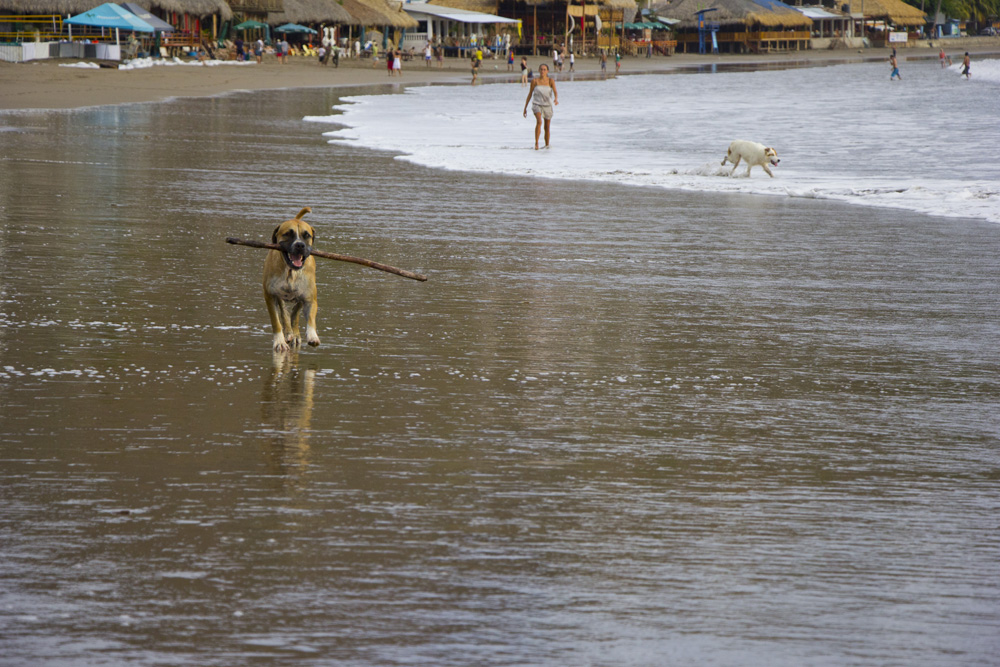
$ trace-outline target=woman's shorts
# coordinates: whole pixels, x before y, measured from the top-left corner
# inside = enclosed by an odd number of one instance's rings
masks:
[[[532,104],[532,114],[541,114],[543,119],[549,120],[553,117],[554,111],[554,107],[551,105],[545,104],[547,105]]]

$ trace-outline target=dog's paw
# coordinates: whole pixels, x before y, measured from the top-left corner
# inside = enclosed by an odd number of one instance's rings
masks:
[[[297,348],[301,346],[301,338],[297,335],[293,335],[288,337],[286,341],[289,347],[293,348]]]
[[[290,349],[284,338],[283,334],[276,334],[273,341],[273,350],[276,352],[286,352]]]
[[[316,347],[320,345],[320,339],[317,337],[312,337],[307,340],[307,344],[312,347]]]

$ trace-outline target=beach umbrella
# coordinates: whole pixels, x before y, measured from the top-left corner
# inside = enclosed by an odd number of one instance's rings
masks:
[[[174,26],[151,14],[150,11],[134,3],[128,2],[122,2],[120,6],[151,25],[157,32],[172,32],[175,30]]]
[[[64,23],[72,25],[80,25],[94,27],[122,29],[143,32],[154,32],[154,27],[134,14],[113,3],[106,3],[65,20]]]
[[[300,33],[317,34],[316,30],[298,24],[288,23],[277,27],[274,30],[281,33]]]
[[[254,20],[247,20],[235,26],[234,25],[234,30],[243,31],[243,30],[258,29],[266,28],[267,24]]]
[[[143,32],[155,32],[154,28],[150,24],[128,11],[113,3],[106,3],[65,20],[65,24],[115,29],[116,43],[120,45],[120,29]]]

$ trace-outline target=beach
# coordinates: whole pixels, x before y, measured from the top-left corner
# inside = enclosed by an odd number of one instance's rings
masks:
[[[803,79],[789,56],[753,66],[738,58],[719,59],[731,72],[619,82],[590,81],[597,63],[560,91],[553,150],[534,152],[520,85],[471,87],[464,67],[389,80],[382,68],[309,66],[170,68],[120,72],[37,65],[0,66],[5,112],[0,118],[0,633],[0,653],[9,664],[372,665],[743,665],[758,667],[992,664],[999,649],[1000,589],[996,576],[998,494],[1000,225],[984,219],[846,203],[794,191],[825,160],[854,175],[862,192],[883,172],[906,175],[905,140],[920,118],[881,60],[815,75],[878,93],[892,123],[826,109],[807,120],[824,136],[861,135],[862,158],[802,131],[789,103]],[[226,236],[264,241],[307,205],[317,247],[427,274],[423,283],[346,263],[316,259],[319,347],[275,354],[261,290],[264,251],[225,244]],[[776,179],[714,174],[736,121],[789,129]],[[984,93],[936,65],[902,67],[905,82],[946,81],[962,127],[940,140],[974,154],[995,117],[966,101]],[[671,88],[611,131],[601,100],[639,84]],[[787,190],[760,194],[665,187],[660,177]],[[724,93],[755,89],[762,80],[780,95],[734,113]],[[577,169],[614,159],[599,179]],[[657,146],[667,147],[663,165],[648,163]],[[716,124],[697,133],[686,129],[708,117]],[[873,137],[890,137],[868,158]]]
[[[387,83],[399,85],[437,83],[467,83],[472,79],[467,60],[447,58],[443,69],[429,68],[418,58],[405,63],[402,77],[389,79],[382,60],[375,68],[369,60],[344,59],[339,68],[320,65],[312,58],[290,58],[287,65],[281,65],[271,56],[261,65],[221,65],[213,67],[174,66],[128,71],[109,69],[83,69],[59,66],[71,61],[37,61],[19,64],[0,63],[0,109],[66,109],[100,105],[158,101],[174,97],[194,97],[244,91],[336,86],[340,87]],[[862,53],[844,50],[828,51],[806,51],[755,56],[677,54],[671,57],[627,58],[623,61],[623,75],[712,66],[748,68],[859,62],[887,61],[890,49],[867,49]],[[487,60],[479,77],[486,83],[507,77],[505,61]],[[579,57],[574,68],[582,75],[596,75],[600,70],[599,59]],[[936,49],[912,49],[900,55],[901,62],[914,58],[937,58]],[[551,63],[551,58],[540,55],[528,59],[535,72],[541,63]],[[978,48],[973,56],[1000,52],[1000,48]],[[513,76],[519,78],[519,58]],[[957,52],[951,55],[957,63],[961,60]],[[568,70],[558,76],[569,77]]]

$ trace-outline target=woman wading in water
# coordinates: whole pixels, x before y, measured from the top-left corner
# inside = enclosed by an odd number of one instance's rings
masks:
[[[555,83],[548,75],[549,69],[545,63],[539,67],[539,75],[537,79],[532,79],[530,88],[526,99],[523,116],[527,117],[528,102],[532,102],[532,112],[536,118],[535,137],[535,150],[539,148],[539,139],[544,122],[544,131],[545,147],[549,148],[550,136],[550,124],[554,111],[554,105],[558,105],[558,96]]]

